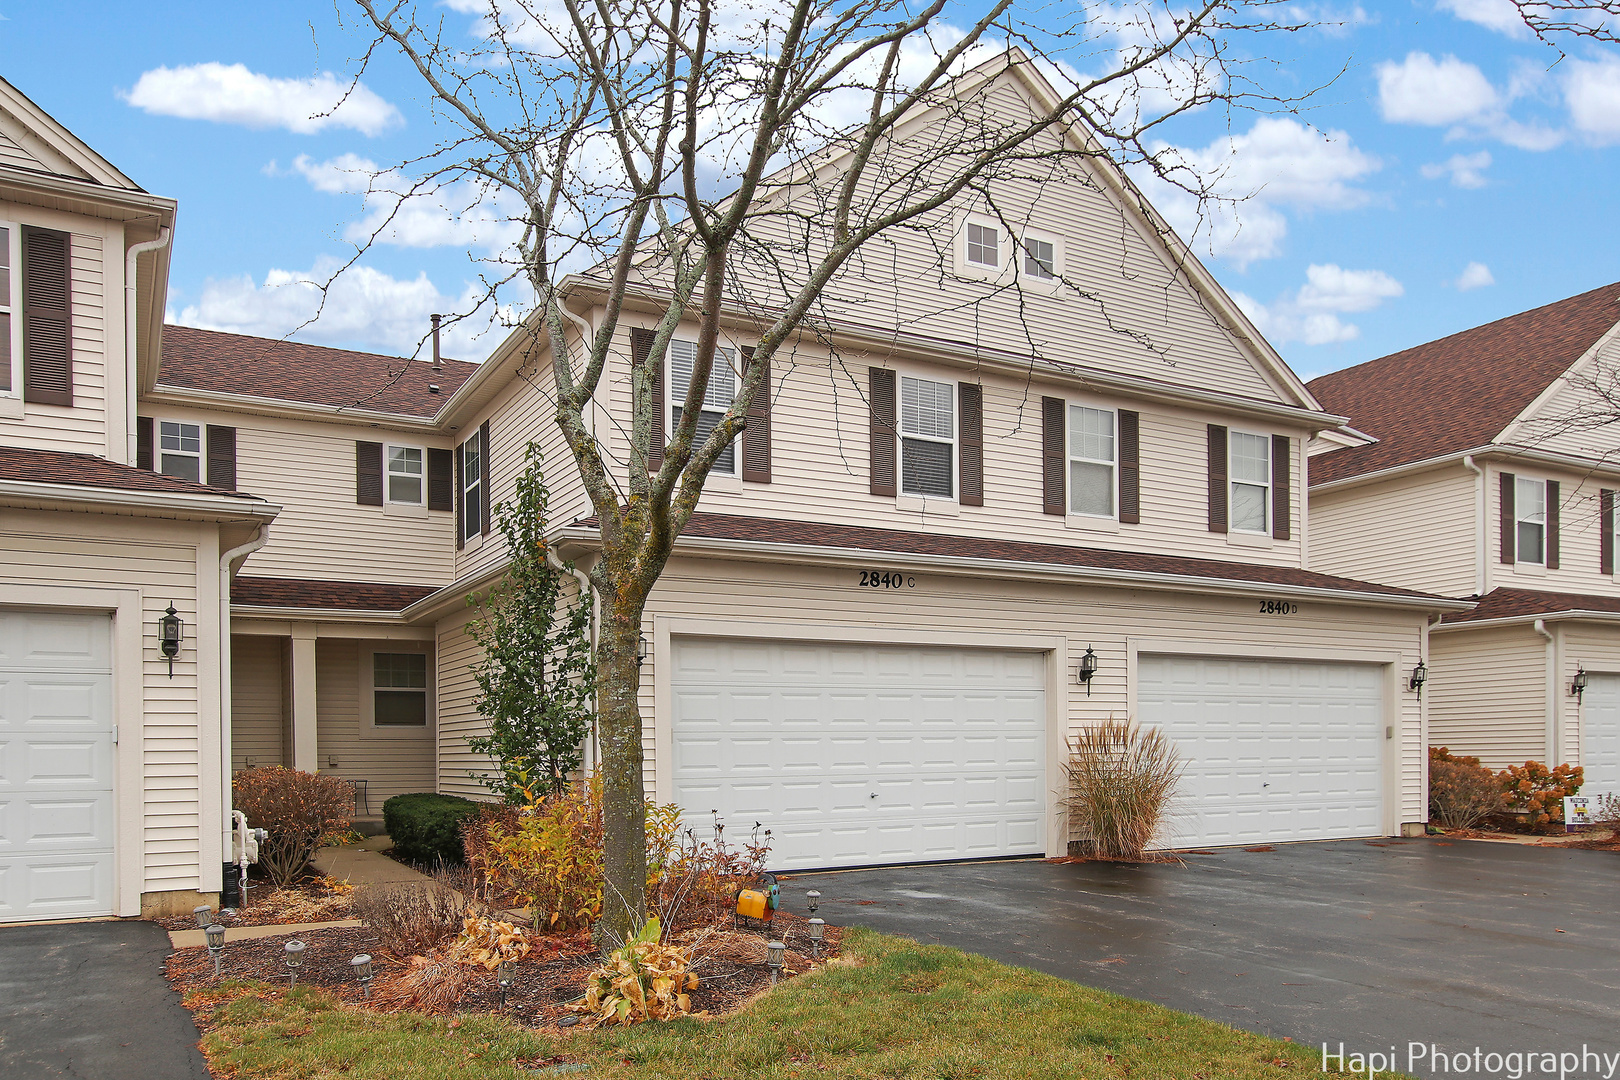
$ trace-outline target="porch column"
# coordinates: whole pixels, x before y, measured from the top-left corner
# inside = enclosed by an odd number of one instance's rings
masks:
[[[292,634],[290,664],[292,735],[292,767],[305,772],[318,772],[316,668],[316,633],[314,627],[295,627]]]

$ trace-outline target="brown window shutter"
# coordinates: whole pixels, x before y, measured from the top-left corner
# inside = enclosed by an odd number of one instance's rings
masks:
[[[152,417],[138,417],[136,421],[137,444],[136,457],[136,467],[140,469],[153,470],[154,425]]]
[[[743,438],[742,459],[742,481],[769,484],[771,480],[771,403],[772,385],[769,357],[762,362],[764,372],[748,410]],[[754,362],[755,348],[746,346],[741,348],[745,374]]]
[[[454,489],[452,451],[439,448],[428,448],[427,453],[428,509],[447,512],[454,507]]]
[[[454,449],[454,475],[455,545],[457,550],[462,550],[465,542],[464,516],[465,512],[464,450],[465,442]]]
[[[1545,564],[1548,569],[1555,570],[1559,568],[1560,528],[1560,482],[1548,480],[1546,484],[1545,498],[1546,510],[1546,539]]]
[[[1140,416],[1138,412],[1129,410],[1118,410],[1119,443],[1119,519],[1121,523],[1135,524],[1140,523]]]
[[[356,501],[358,505],[383,506],[383,448],[381,443],[356,441]]]
[[[665,444],[664,421],[665,408],[664,397],[664,380],[661,372],[660,377],[654,380],[652,391],[652,412],[647,461],[649,471],[658,471],[663,465]],[[656,335],[656,331],[633,327],[630,332],[632,349],[632,372],[647,365]]]
[[[1060,398],[1042,397],[1042,490],[1043,512],[1050,515],[1066,515],[1066,503],[1065,400]]]
[[[1514,474],[1503,472],[1499,474],[1500,490],[1500,563],[1512,566],[1516,560],[1515,484],[1516,478]]]
[[[230,426],[206,425],[207,484],[214,487],[235,490],[237,485],[236,475],[237,453],[237,429]]]
[[[1208,448],[1208,531],[1220,533],[1228,533],[1228,430],[1225,426],[1209,424],[1207,428]]]
[[[1289,540],[1291,536],[1291,477],[1292,467],[1291,438],[1273,434],[1272,439],[1272,497],[1273,539]]]
[[[1602,489],[1600,493],[1600,572],[1606,575],[1612,575],[1614,571],[1614,491],[1610,489]]]
[[[480,465],[480,515],[479,530],[481,534],[488,534],[491,530],[491,507],[490,466],[492,451],[490,436],[490,424],[487,419],[480,427],[479,433]]]
[[[869,453],[870,493],[879,496],[897,496],[896,401],[896,383],[894,370],[873,367],[869,369],[870,445]]]
[[[71,406],[73,381],[71,320],[70,237],[66,232],[24,227],[22,240],[23,264],[24,320],[23,328],[24,401]]]
[[[983,435],[983,400],[982,387],[976,383],[959,383],[959,471],[960,479],[959,504],[966,506],[982,507],[984,502]]]

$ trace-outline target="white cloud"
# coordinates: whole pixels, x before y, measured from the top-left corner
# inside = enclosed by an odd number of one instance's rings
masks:
[[[1450,13],[1456,17],[1510,37],[1523,38],[1529,36],[1529,29],[1512,0],[1438,0],[1436,8]]]
[[[1565,98],[1573,125],[1593,142],[1604,143],[1620,141],[1620,61],[1611,56],[1596,61],[1568,60],[1563,85]]]
[[[491,190],[468,181],[416,186],[397,170],[380,168],[377,164],[350,152],[318,163],[305,154],[295,159],[291,169],[305,178],[318,192],[362,197],[363,214],[345,230],[345,238],[360,245],[374,238],[378,243],[417,248],[457,246],[493,252],[506,249],[518,239],[523,228],[516,198],[506,189]]]
[[[1478,288],[1494,285],[1496,280],[1487,265],[1477,261],[1472,261],[1465,268],[1453,284],[1458,291],[1467,291]]]
[[[1421,175],[1428,179],[1438,179],[1448,175],[1453,185],[1460,188],[1473,189],[1484,187],[1487,181],[1482,172],[1492,164],[1492,156],[1487,150],[1468,155],[1456,154],[1443,163],[1424,164],[1421,168]]]
[[[1360,337],[1359,327],[1340,318],[1341,314],[1359,313],[1373,310],[1386,301],[1404,295],[1404,288],[1395,278],[1380,270],[1346,270],[1334,264],[1317,264],[1307,267],[1307,282],[1296,291],[1286,292],[1270,305],[1265,305],[1242,293],[1233,293],[1234,300],[1273,344],[1296,342],[1314,346],[1346,342]]]
[[[1497,112],[1501,106],[1499,96],[1479,68],[1448,54],[1437,61],[1427,53],[1411,52],[1401,63],[1385,62],[1377,67],[1380,111],[1385,121],[1440,126],[1478,119]]]
[[[126,102],[151,114],[238,124],[252,128],[282,127],[299,134],[316,133],[328,127],[345,127],[373,136],[403,122],[398,110],[363,84],[352,85],[328,72],[305,79],[281,79],[250,71],[245,65],[209,62],[173,68],[163,66],[144,72],[130,91],[119,94]]]

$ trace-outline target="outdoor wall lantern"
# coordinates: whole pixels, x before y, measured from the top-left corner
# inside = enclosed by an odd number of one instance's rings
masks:
[[[1098,658],[1089,644],[1086,652],[1080,659],[1077,672],[1079,681],[1086,687],[1088,698],[1090,695],[1090,682],[1098,670]]]
[[[819,960],[820,950],[824,940],[825,928],[825,921],[818,917],[813,917],[808,920],[809,934],[812,948],[813,958]]]
[[[817,890],[812,889],[807,892],[806,897],[808,909],[812,915],[816,914],[822,894]]]
[[[159,622],[161,654],[168,660],[169,678],[173,677],[174,662],[180,651],[183,632],[182,620],[171,602]]]
[[[774,986],[778,981],[779,975],[784,965],[784,959],[786,947],[784,942],[778,941],[770,941],[767,945],[767,963],[771,973],[771,981]]]
[[[213,963],[215,978],[219,978],[221,971],[221,961],[226,930],[224,926],[217,924],[211,924],[204,929],[206,946]]]
[[[372,957],[368,954],[361,954],[352,958],[350,963],[356,978],[362,986],[364,998],[369,1001],[369,990],[370,984],[374,977],[372,966]]]
[[[1571,695],[1581,697],[1588,684],[1588,675],[1584,670],[1584,666],[1579,666],[1572,680],[1571,687]]]
[[[647,658],[649,650],[648,642],[644,634],[640,634],[638,637],[637,655],[638,667],[642,665]]]
[[[304,942],[296,940],[288,940],[284,946],[284,961],[290,972],[290,979],[289,988],[295,986],[298,970],[303,962],[303,957],[306,947]]]
[[[1409,679],[1408,689],[1420,695],[1427,678],[1427,670],[1425,662],[1421,658],[1418,664],[1414,669]]]

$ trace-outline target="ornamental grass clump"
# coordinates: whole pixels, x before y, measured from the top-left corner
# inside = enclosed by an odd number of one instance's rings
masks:
[[[1179,785],[1184,765],[1168,739],[1157,729],[1144,729],[1126,720],[1109,720],[1082,730],[1070,739],[1070,755],[1065,767],[1071,786],[1067,801],[1072,825],[1087,838],[1083,843],[1096,858],[1137,859],[1166,831],[1170,804]]]
[[[1478,757],[1453,755],[1444,747],[1431,747],[1429,757],[1429,800],[1431,820],[1443,828],[1462,830],[1475,828],[1503,807],[1505,799],[1499,779],[1491,770],[1482,766]]]
[[[341,779],[277,766],[236,771],[232,778],[232,806],[246,815],[251,826],[264,828],[269,835],[259,848],[259,864],[277,888],[287,888],[303,874],[320,848],[331,838],[349,832],[354,799],[351,787]]]

